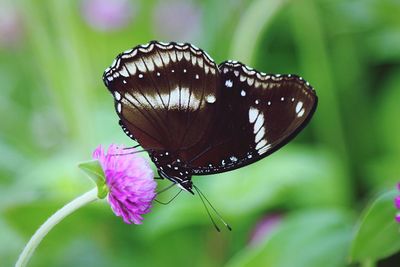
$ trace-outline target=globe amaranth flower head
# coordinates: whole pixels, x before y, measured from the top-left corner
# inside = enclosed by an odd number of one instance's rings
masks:
[[[106,178],[106,184],[109,190],[108,196],[108,200],[114,213],[118,216],[122,217],[125,223],[130,224],[141,224],[143,219],[142,215],[148,213],[151,209],[151,205],[156,195],[155,191],[157,184],[154,180],[154,175],[147,161],[136,154],[132,154],[133,150],[124,150],[122,146],[118,146],[113,144],[108,149],[106,153],[101,146],[97,147],[93,153],[93,158],[100,162]]]
[[[395,200],[395,205],[396,207],[399,211],[397,213],[395,219],[396,217],[396,221],[400,223],[400,196],[399,194],[395,199],[394,202]],[[400,183],[398,183],[397,187],[400,192]]]

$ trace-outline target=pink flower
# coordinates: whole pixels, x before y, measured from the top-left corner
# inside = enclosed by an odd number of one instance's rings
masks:
[[[400,196],[398,196],[394,199],[395,207],[400,210],[400,200]],[[396,218],[396,221],[400,223],[400,211],[396,214],[395,220]],[[400,183],[398,183],[397,187],[400,192]]]
[[[107,187],[109,188],[108,199],[112,209],[116,215],[122,217],[125,223],[130,224],[141,224],[143,219],[142,215],[150,212],[152,202],[156,195],[155,191],[157,184],[154,180],[154,175],[147,161],[136,154],[129,154],[133,149],[123,151],[123,147],[115,145],[110,145],[106,154],[101,146],[97,147],[93,153],[93,158],[99,161],[105,174]],[[119,154],[126,154],[124,155],[117,155]]]
[[[260,244],[267,239],[276,228],[281,224],[282,220],[282,215],[278,214],[269,214],[262,218],[256,225],[251,234],[249,243],[251,244],[249,245],[255,246]]]
[[[20,11],[18,10],[17,5],[6,2],[0,3],[0,48],[12,48],[10,49],[18,48],[21,43],[22,39],[24,35],[23,18]]]
[[[400,196],[397,196],[395,199],[395,205],[397,209],[400,209]]]
[[[82,5],[82,9],[83,17],[91,27],[97,30],[102,31],[109,31],[118,29],[123,27],[127,25],[131,20],[134,14],[134,9],[131,1],[125,0],[83,0]]]

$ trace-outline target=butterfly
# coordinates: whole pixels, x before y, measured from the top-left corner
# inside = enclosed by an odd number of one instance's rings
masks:
[[[110,67],[105,70],[103,80],[106,86],[113,96],[116,111],[120,119],[119,123],[126,134],[132,139],[136,141],[145,149],[156,166],[160,177],[168,179],[183,189],[193,194],[192,176],[214,174],[228,171],[243,167],[264,158],[280,148],[292,139],[307,125],[317,106],[317,94],[307,81],[296,75],[265,74],[236,61],[226,61],[217,65],[207,53],[189,43],[167,43],[152,41],[119,54]]]

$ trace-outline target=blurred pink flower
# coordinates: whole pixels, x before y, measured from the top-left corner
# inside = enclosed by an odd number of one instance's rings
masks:
[[[118,216],[122,217],[125,223],[130,224],[140,224],[143,219],[142,215],[150,212],[152,202],[156,195],[155,189],[157,185],[154,179],[154,175],[147,161],[136,154],[127,154],[134,150],[123,150],[122,146],[111,145],[106,154],[101,146],[97,147],[93,153],[93,158],[99,160],[105,174],[106,179],[106,183],[109,189],[108,200],[114,213]],[[125,154],[127,155],[117,155],[119,154]]]
[[[167,40],[186,41],[190,42],[194,39],[198,39],[201,34],[201,8],[190,1],[175,0],[171,1],[159,1],[154,10],[153,17],[155,33],[163,39]]]
[[[269,214],[271,215],[267,215],[260,220],[256,225],[253,230],[251,234],[249,244],[255,246],[253,245],[258,245],[268,238],[272,231],[275,230],[282,220],[282,216],[279,214]]]
[[[9,48],[13,48],[17,47],[21,44],[21,40],[24,32],[23,22],[22,17],[16,6],[12,5],[13,4],[0,3],[0,47]]]
[[[131,20],[134,14],[134,9],[131,1],[127,0],[83,0],[82,5],[82,9],[83,17],[91,27],[97,30],[102,31],[109,31],[118,29],[123,27],[127,25]]]
[[[397,196],[394,200],[396,208],[400,210],[400,196]],[[399,222],[400,224],[400,211],[398,211],[395,218],[397,222]],[[398,183],[397,188],[400,192],[400,183]]]

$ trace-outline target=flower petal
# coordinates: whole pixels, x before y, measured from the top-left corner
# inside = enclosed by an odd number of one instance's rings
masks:
[[[143,219],[142,215],[150,212],[152,202],[156,195],[155,191],[157,184],[154,180],[154,175],[147,161],[136,154],[129,153],[135,150],[124,150],[122,146],[118,146],[113,144],[108,147],[106,155],[100,145],[93,153],[94,158],[99,160],[106,177],[106,182],[109,189],[108,201],[114,213],[122,218],[126,224],[141,224]]]

